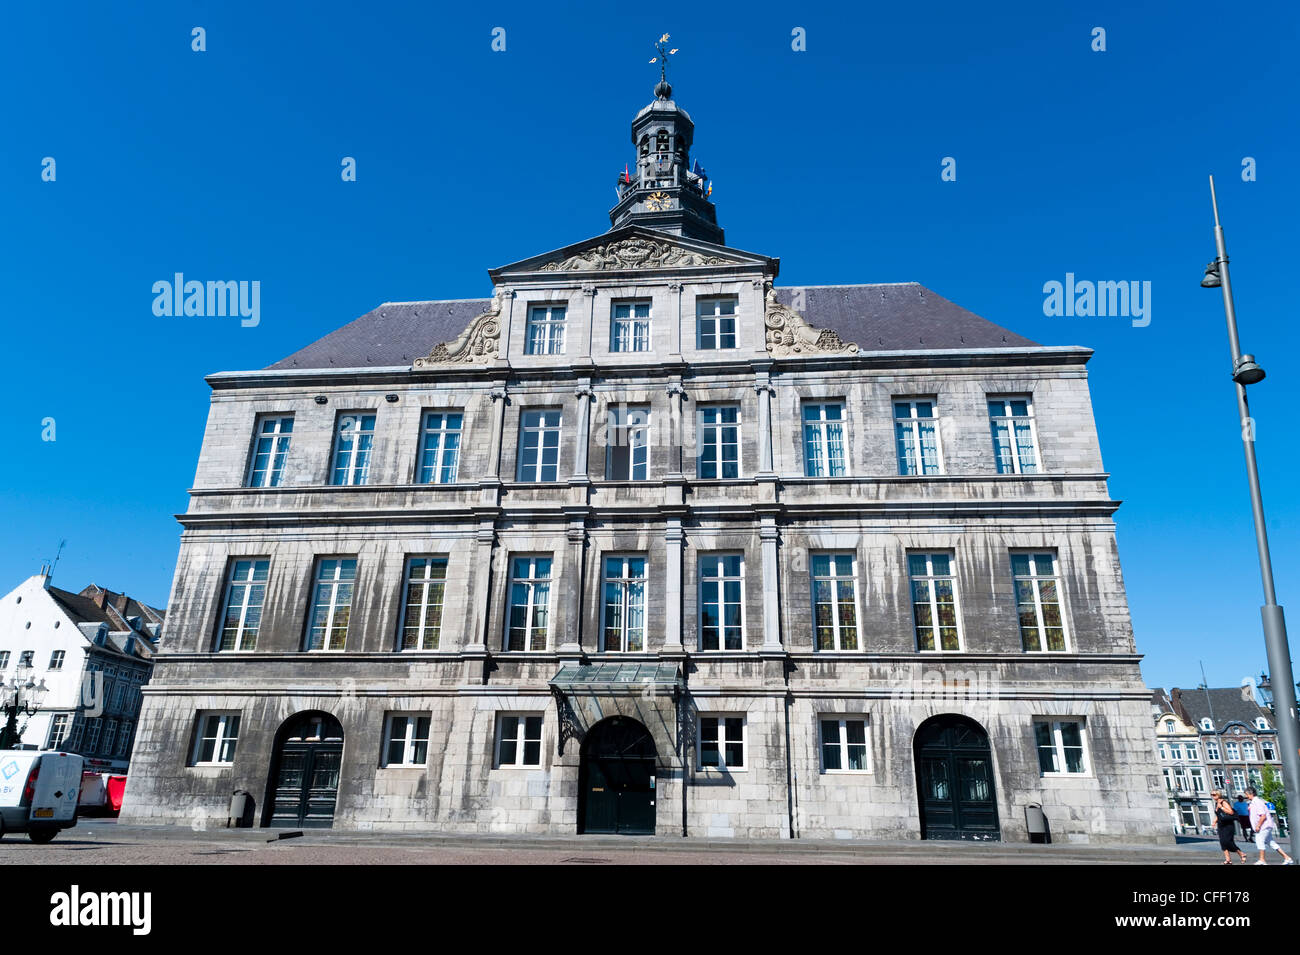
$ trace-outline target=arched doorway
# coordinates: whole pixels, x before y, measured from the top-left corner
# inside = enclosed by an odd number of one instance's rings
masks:
[[[338,793],[344,734],[339,720],[326,712],[310,711],[294,715],[282,725],[276,735],[267,801],[268,825],[272,827],[313,828],[328,828],[332,826]]]
[[[919,791],[921,838],[928,839],[999,840],[1000,835],[991,749],[987,732],[974,720],[954,714],[945,714],[928,719],[917,731],[914,742],[914,752]]]
[[[656,747],[646,727],[636,720],[620,715],[598,722],[587,734],[582,746],[580,765],[579,832],[591,834],[655,834],[655,783]]]

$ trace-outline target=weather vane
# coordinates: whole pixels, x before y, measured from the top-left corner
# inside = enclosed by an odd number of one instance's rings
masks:
[[[678,53],[678,48],[666,49],[669,34],[665,33],[660,38],[654,45],[659,55],[648,61],[652,64],[659,62],[661,67],[661,82],[666,82],[666,68],[669,56]]]

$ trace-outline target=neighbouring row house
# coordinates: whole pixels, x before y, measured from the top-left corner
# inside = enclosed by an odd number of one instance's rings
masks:
[[[127,769],[142,699],[141,688],[148,682],[165,614],[128,596],[91,584],[76,594],[51,586],[48,572],[42,571],[0,598],[0,682],[43,683],[48,691],[38,712],[20,720],[21,745],[47,750],[59,750],[84,755],[90,769],[123,773]]]
[[[1139,671],[1087,381],[1088,348],[1042,346],[982,319],[915,283],[777,288],[778,259],[728,247],[701,179],[688,165],[694,126],[664,83],[632,123],[639,164],[621,183],[608,234],[493,270],[491,299],[388,303],[264,370],[212,374],[212,403],[184,528],[170,607],[170,638],[147,696],[123,818],[144,822],[224,818],[232,791],[251,793],[258,824],[506,832],[655,832],[699,836],[1026,839],[1039,805],[1055,838],[1092,842],[1168,838],[1149,746],[1149,698]]]
[[[1156,733],[1156,754],[1176,831],[1210,834],[1214,818],[1209,792],[1217,788],[1233,799],[1248,787],[1261,788],[1266,765],[1281,777],[1280,745],[1273,713],[1257,702],[1253,683],[1237,687],[1154,690],[1152,704]]]

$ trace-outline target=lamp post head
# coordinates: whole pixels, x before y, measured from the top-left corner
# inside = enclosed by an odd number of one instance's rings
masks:
[[[1253,355],[1247,354],[1241,356],[1236,365],[1232,379],[1243,386],[1257,383],[1266,377],[1265,372],[1255,361]]]
[[[1222,284],[1218,271],[1218,266],[1217,262],[1210,262],[1206,267],[1205,272],[1200,284],[1204,288],[1219,288]]]
[[[43,678],[39,683],[31,688],[31,701],[36,710],[41,707],[50,689],[46,685]]]

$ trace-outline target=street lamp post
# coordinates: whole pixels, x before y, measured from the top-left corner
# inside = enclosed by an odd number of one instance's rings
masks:
[[[1209,177],[1215,224],[1216,258],[1206,269],[1202,287],[1222,289],[1245,456],[1246,460],[1258,555],[1265,599],[1261,613],[1274,699],[1289,812],[1295,813],[1300,805],[1300,722],[1297,718],[1295,687],[1283,611],[1277,603],[1255,449],[1255,430],[1248,406],[1246,386],[1263,380],[1265,374],[1252,355],[1241,353],[1231,287],[1224,232],[1220,222],[1213,176]]]
[[[20,664],[16,669],[15,675],[8,684],[0,684],[0,707],[4,710],[6,717],[4,728],[0,732],[0,749],[15,748],[21,740],[17,725],[19,713],[28,717],[35,714],[40,708],[48,691],[43,679],[39,684],[34,683],[32,678],[33,668],[29,665]]]

